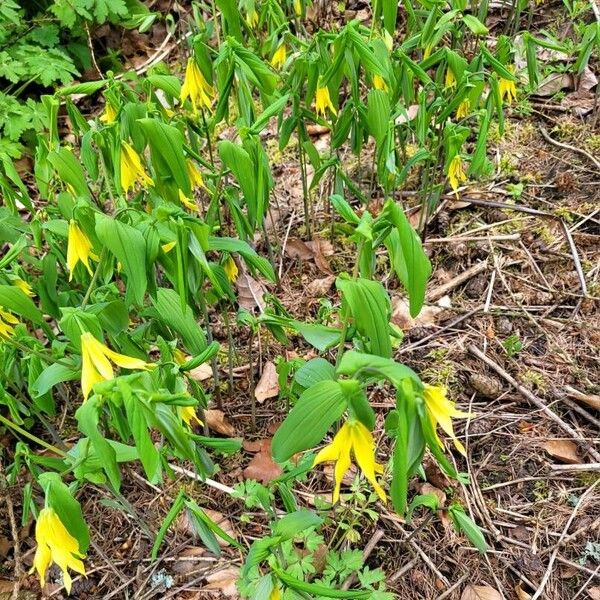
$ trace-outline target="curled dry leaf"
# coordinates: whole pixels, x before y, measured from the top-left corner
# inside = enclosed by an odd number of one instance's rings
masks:
[[[314,254],[311,248],[303,241],[298,238],[289,238],[285,247],[285,253],[291,258],[298,258],[302,260],[311,260],[314,258]]]
[[[239,568],[231,566],[211,574],[206,577],[206,585],[203,586],[203,590],[207,591],[212,590],[219,591],[221,595],[227,598],[238,598],[239,594],[236,585],[236,583],[240,576]]]
[[[267,484],[274,479],[280,476],[283,472],[281,468],[273,461],[271,449],[271,445],[272,439],[261,440],[260,450],[254,456],[248,466],[244,469],[243,474],[246,479],[253,479],[261,482]]]
[[[520,582],[515,588],[515,590],[518,600],[531,600],[532,596],[528,593],[522,588]]]
[[[444,311],[441,307],[435,306],[424,306],[419,314],[413,319],[410,314],[407,299],[400,297],[395,297],[392,301],[393,312],[392,313],[392,322],[403,330],[408,331],[416,327],[430,327],[436,324],[440,314]]]
[[[580,464],[582,461],[577,451],[578,449],[576,444],[569,440],[549,440],[542,445],[544,449],[548,454],[564,463],[573,464]]]
[[[464,590],[461,596],[461,600],[503,600],[502,595],[495,589],[489,586],[484,586],[468,585]]]
[[[593,600],[600,600],[600,588],[599,586],[596,586],[589,588],[587,592],[590,599]]]
[[[204,419],[207,426],[214,431],[226,436],[231,437],[235,435],[235,430],[232,424],[228,420],[222,410],[214,409],[209,409],[204,411]]]
[[[316,279],[307,285],[306,289],[309,296],[314,297],[319,297],[325,295],[331,288],[336,279],[336,275],[331,275],[320,279]]]
[[[256,386],[254,394],[256,399],[259,403],[263,403],[266,399],[274,397],[279,394],[279,386],[276,368],[273,362],[269,361],[264,366],[262,374]]]
[[[266,292],[264,285],[260,282],[256,280],[246,273],[241,273],[236,281],[236,286],[238,294],[238,303],[240,307],[252,312],[257,308],[258,308],[260,312],[263,312],[266,306],[263,297]]]
[[[189,376],[197,381],[204,381],[213,377],[212,366],[208,363],[204,363],[189,371]]]

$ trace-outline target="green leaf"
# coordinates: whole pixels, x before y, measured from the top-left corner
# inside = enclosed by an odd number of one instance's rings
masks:
[[[47,159],[54,168],[60,179],[71,186],[78,197],[91,198],[83,169],[81,165],[71,150],[65,147],[48,153]]]
[[[106,216],[98,214],[96,218],[96,234],[101,242],[117,259],[121,264],[123,271],[127,277],[126,302],[141,305],[143,304],[147,284],[146,273],[146,242],[141,232],[129,225]]]
[[[465,24],[475,35],[479,36],[486,35],[489,30],[478,18],[473,15],[469,14],[464,14],[462,19]]]
[[[323,523],[323,519],[313,512],[308,510],[303,509],[284,516],[277,521],[273,529],[273,534],[280,537],[282,542],[293,538],[298,534],[312,527],[317,527]]]
[[[294,406],[273,437],[272,452],[274,460],[281,463],[287,460],[296,453],[313,447],[322,440],[333,422],[341,416],[346,407],[346,401],[339,383],[335,381],[325,380],[317,383],[303,392]]]
[[[181,83],[177,76],[154,74],[147,77],[148,81],[155,87],[163,91],[173,98],[179,99],[181,91]]]
[[[101,80],[99,81],[93,81],[75,84],[70,86],[60,88],[55,94],[62,96],[78,94],[90,95],[98,91],[107,85],[107,80]]]
[[[44,321],[41,313],[37,308],[29,296],[28,296],[18,287],[11,285],[0,285],[0,307],[15,313],[31,321],[36,324],[40,324]]]
[[[73,363],[72,368],[61,363],[53,363],[45,368],[39,375],[30,388],[31,393],[36,397],[42,396],[59,383],[78,379],[80,376],[80,368]],[[63,362],[68,359],[62,359]]]
[[[321,381],[330,380],[335,380],[335,369],[333,365],[323,358],[317,357],[318,358],[311,359],[299,368],[295,375],[295,381],[304,388],[308,388]]]
[[[164,539],[169,528],[183,508],[185,507],[185,493],[181,490],[180,490],[165,518],[162,523],[152,548],[151,555],[152,560],[156,560],[159,549]]]
[[[388,132],[390,117],[390,104],[388,94],[383,90],[372,89],[368,94],[367,103],[367,123],[369,132],[375,140],[377,146],[381,146]]]
[[[309,323],[293,320],[288,324],[300,333],[308,343],[323,352],[338,344],[341,336],[341,330],[314,323]]]
[[[412,369],[391,359],[364,353],[352,350],[344,353],[337,369],[337,374],[358,378],[361,376],[371,377],[375,376],[381,379],[386,379],[391,382],[394,386],[399,387],[404,379],[409,378],[419,385],[422,385],[418,376]]]
[[[156,298],[152,298],[152,302],[157,312],[158,319],[174,330],[178,334],[180,335],[187,349],[193,354],[201,354],[206,348],[206,338],[203,331],[195,319],[192,311],[190,307],[186,305],[184,310],[182,310],[179,295],[174,290],[160,287],[157,291]]]
[[[464,511],[463,507],[456,505],[454,505],[449,508],[449,513],[457,530],[464,533],[473,544],[481,553],[485,553],[488,551],[488,547],[482,532],[481,530],[474,522]]]
[[[279,579],[287,586],[295,590],[308,593],[327,598],[364,598],[365,600],[373,594],[373,590],[359,591],[348,591],[338,590],[331,587],[318,584],[307,583],[292,576],[276,567],[271,567]]]
[[[411,523],[412,515],[415,509],[421,506],[425,506],[433,511],[437,510],[439,505],[439,501],[438,497],[434,494],[427,494],[423,495],[418,495],[414,497],[409,506],[407,512],[406,519],[407,523]]]

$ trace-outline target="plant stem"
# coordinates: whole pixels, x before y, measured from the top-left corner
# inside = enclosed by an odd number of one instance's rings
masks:
[[[253,432],[256,431],[256,406],[255,389],[254,374],[253,353],[254,331],[252,328],[251,332],[248,345],[249,361],[250,368],[249,373],[249,382],[251,405],[251,428]]]
[[[64,457],[66,456],[66,453],[58,448],[46,442],[40,438],[32,434],[13,422],[1,415],[0,416],[0,423],[4,424],[11,429],[15,431],[34,442],[59,456]]]
[[[306,168],[304,150],[302,145],[303,135],[303,125],[299,125],[297,133],[298,137],[298,144],[299,162],[300,166],[303,195],[304,214],[306,226],[306,235],[308,239],[311,239],[311,224],[309,210],[309,195],[306,177]]]
[[[106,255],[106,249],[107,248],[103,247],[95,270],[93,274],[89,285],[87,289],[84,297],[82,301],[81,308],[84,309],[88,303],[96,281],[99,275],[104,259]]]

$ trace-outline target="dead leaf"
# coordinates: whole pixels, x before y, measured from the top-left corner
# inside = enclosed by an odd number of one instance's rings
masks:
[[[0,579],[0,594],[11,594],[15,586],[15,581]]]
[[[591,600],[600,600],[600,588],[599,586],[595,586],[588,589],[587,592]]]
[[[213,373],[212,366],[208,363],[204,363],[193,369],[191,369],[188,373],[191,378],[197,381],[203,381],[209,379],[213,377]]]
[[[565,389],[568,395],[573,398],[588,405],[596,410],[600,411],[600,395],[584,393],[570,386],[565,386]]]
[[[271,450],[271,439],[261,440],[261,447],[258,453],[252,459],[248,466],[244,469],[243,474],[246,479],[253,479],[261,482],[267,484],[274,479],[280,476],[283,472],[281,468],[273,460]]]
[[[403,330],[408,331],[416,327],[430,327],[436,324],[436,321],[443,309],[437,306],[424,306],[419,314],[413,319],[410,314],[408,301],[404,298],[395,296],[392,300],[393,313],[392,311],[392,322]]]
[[[565,73],[553,73],[541,81],[535,93],[536,96],[549,97],[566,88],[570,90],[574,88],[572,75]]]
[[[226,516],[219,512],[208,508],[203,508],[204,513],[216,524],[226,533],[233,539],[237,539],[237,534],[230,520]],[[229,546],[230,543],[216,535],[218,542],[220,546]]]
[[[577,445],[573,442],[569,440],[549,440],[543,444],[544,450],[553,457],[565,463],[572,464],[581,464],[581,458],[578,454],[577,449]]]
[[[235,435],[235,430],[232,424],[228,420],[222,410],[214,409],[209,409],[204,411],[204,419],[207,426],[218,433],[231,437]]]
[[[313,280],[306,288],[308,294],[312,297],[317,297],[325,295],[331,288],[336,278],[335,274],[327,276],[328,277]]]
[[[253,453],[259,452],[261,448],[261,440],[244,440],[242,444],[243,449],[248,452]]]
[[[236,286],[238,294],[238,303],[240,307],[253,312],[257,307],[260,312],[264,311],[266,305],[263,299],[266,290],[263,284],[256,280],[246,273],[240,273],[236,282]]]
[[[179,575],[186,575],[196,570],[200,567],[205,567],[213,563],[202,559],[207,553],[206,549],[196,546],[187,548],[181,552],[177,558],[172,564],[172,570]]]
[[[240,572],[239,568],[233,567],[229,567],[211,574],[206,577],[207,584],[203,586],[203,590],[212,590],[219,591],[224,596],[228,598],[239,598],[239,594],[236,585],[236,583],[239,578]]]
[[[312,240],[305,243],[307,247],[315,254],[319,254],[325,257],[332,256],[335,252],[334,246],[331,241],[320,238],[316,238]]]
[[[407,110],[407,115],[402,114],[396,118],[396,125],[400,125],[407,122],[411,121],[417,116],[419,109],[419,105],[410,105]]]
[[[428,483],[423,483],[420,490],[420,494],[425,495],[431,494],[437,497],[439,502],[439,506],[440,508],[445,506],[447,497],[444,491]]]
[[[314,257],[314,253],[312,249],[303,241],[298,238],[289,238],[285,247],[285,253],[291,258],[298,258],[302,260],[312,260]]]
[[[311,136],[319,136],[330,132],[330,128],[327,126],[317,124],[308,124],[306,127],[307,133]]]
[[[587,91],[593,89],[598,83],[598,79],[594,73],[589,66],[586,66],[583,71],[579,78],[578,84],[578,88]]]
[[[461,596],[461,600],[503,600],[502,595],[495,589],[489,586],[482,586],[468,585],[464,590]]]
[[[518,598],[518,600],[531,600],[532,596],[528,593],[523,590],[520,583],[516,586],[515,587],[515,591]]]
[[[256,399],[259,403],[263,403],[266,399],[274,397],[279,394],[279,387],[278,376],[274,362],[269,361],[264,365],[262,374],[256,386],[254,394]]]

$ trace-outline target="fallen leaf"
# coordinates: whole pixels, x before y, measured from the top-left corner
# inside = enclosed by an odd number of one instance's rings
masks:
[[[213,377],[213,373],[212,366],[208,363],[204,363],[193,369],[191,369],[188,373],[191,378],[197,381],[203,381],[209,379]]]
[[[502,595],[498,591],[491,587],[487,586],[480,586],[468,585],[464,590],[461,596],[461,600],[503,600]]]
[[[330,132],[330,128],[327,126],[317,124],[307,124],[306,127],[307,133],[311,136],[319,136]]]
[[[313,258],[316,265],[320,270],[327,273],[331,271],[330,265],[326,258],[326,257],[334,255],[334,249],[333,245],[330,241],[319,238],[317,238],[311,241],[305,243],[313,252]]]
[[[565,88],[569,89],[573,89],[573,77],[567,73],[553,73],[541,81],[534,95],[545,97],[553,96],[555,94]]]
[[[518,598],[518,600],[531,600],[532,596],[528,593],[523,590],[520,582],[516,587],[515,585],[515,591]]]
[[[266,307],[263,297],[266,292],[264,285],[246,273],[240,273],[236,282],[236,286],[238,294],[238,303],[240,307],[253,312],[257,307],[261,313]]]
[[[208,517],[233,539],[237,539],[237,534],[230,520],[226,516],[219,512],[208,508],[203,508],[203,510]],[[216,535],[217,540],[220,546],[229,546],[230,543]]]
[[[306,290],[308,294],[312,297],[317,297],[325,295],[331,288],[336,278],[336,275],[330,275],[320,279],[314,279],[311,283],[307,285]]]
[[[573,442],[569,440],[549,440],[543,444],[543,447],[549,455],[565,463],[572,464],[581,464],[581,458],[578,454],[577,449],[577,445]]]
[[[430,327],[436,324],[437,318],[443,309],[437,306],[424,306],[419,314],[413,319],[410,314],[409,309],[409,305],[406,299],[402,297],[394,297],[392,300],[392,322],[403,330],[408,331],[416,327]]]
[[[440,508],[445,506],[447,497],[444,491],[428,483],[423,483],[420,490],[420,494],[425,495],[431,494],[437,497],[439,502],[439,506]]]
[[[16,581],[13,581],[1,579],[0,582],[0,594],[11,594],[15,586]]]
[[[314,257],[314,253],[312,249],[303,241],[297,238],[289,238],[285,247],[285,253],[291,258],[298,258],[302,260],[312,260]]]
[[[264,365],[262,374],[255,388],[254,396],[259,403],[263,403],[266,399],[274,397],[279,394],[279,387],[278,376],[274,362],[269,361]]]
[[[204,419],[207,426],[214,431],[230,437],[235,436],[235,430],[232,424],[228,420],[222,410],[214,409],[209,409],[204,411]]]
[[[261,445],[261,440],[244,440],[242,444],[243,449],[248,452],[253,453],[259,452],[261,448],[262,444]]]
[[[600,411],[600,395],[584,393],[570,386],[565,386],[566,391],[569,396],[575,399],[588,405],[596,410]]]
[[[600,588],[599,586],[595,586],[588,589],[587,592],[591,600],[600,600]]]
[[[236,585],[236,583],[240,575],[240,570],[236,567],[228,567],[226,568],[211,574],[206,577],[207,584],[203,586],[203,590],[215,590],[220,592],[224,596],[230,598],[239,598],[239,594]]]
[[[207,553],[205,548],[192,546],[183,550],[172,564],[172,570],[179,575],[186,575],[196,570],[200,567],[206,567],[213,563],[202,559]]]
[[[248,466],[244,469],[243,474],[246,479],[253,479],[261,482],[267,484],[274,479],[280,476],[284,471],[273,461],[271,449],[271,445],[272,439],[262,439],[259,452],[253,457]]]
[[[419,105],[410,105],[407,110],[407,115],[402,114],[396,118],[395,125],[400,125],[409,121],[411,121],[417,116],[419,109]]]
[[[598,79],[595,74],[590,68],[589,66],[586,66],[583,71],[579,77],[578,88],[586,91],[590,90],[595,87],[598,83]]]

